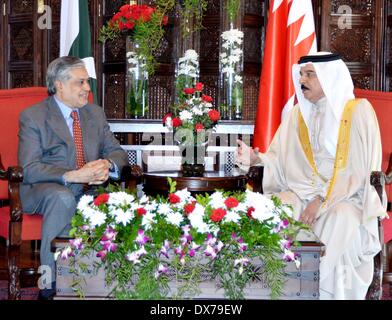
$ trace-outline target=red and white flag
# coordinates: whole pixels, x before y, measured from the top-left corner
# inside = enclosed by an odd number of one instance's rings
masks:
[[[262,152],[266,151],[285,113],[293,107],[295,94],[294,85],[292,81],[292,65],[298,62],[300,57],[317,51],[317,47],[313,14],[312,4],[311,0],[271,0],[269,11],[264,54],[260,83],[258,106],[255,123],[253,147],[259,147]]]

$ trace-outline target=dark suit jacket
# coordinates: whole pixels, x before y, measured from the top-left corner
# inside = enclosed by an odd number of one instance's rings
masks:
[[[63,184],[62,176],[68,171],[76,169],[76,162],[74,141],[61,112],[54,98],[50,97],[44,101],[25,110],[20,114],[19,129],[19,140],[18,161],[24,170],[24,179],[21,189],[22,198],[36,183],[56,183]],[[121,147],[110,130],[102,108],[93,104],[88,104],[79,110],[81,127],[82,128],[86,162],[108,157],[113,160],[121,171],[122,167],[128,164],[127,154]],[[83,188],[81,184],[73,186],[73,190]],[[21,199],[25,206],[27,199]]]

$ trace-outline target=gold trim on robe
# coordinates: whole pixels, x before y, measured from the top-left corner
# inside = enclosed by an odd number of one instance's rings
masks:
[[[345,107],[341,118],[336,152],[333,175],[329,183],[327,192],[323,206],[327,202],[331,195],[336,179],[338,172],[346,167],[350,141],[350,133],[353,113],[360,100],[361,99],[353,99],[348,101]],[[310,142],[308,130],[302,115],[300,111],[298,113],[299,136],[302,148],[303,149],[307,159],[313,170],[314,174],[318,176],[324,180],[322,176],[319,173],[314,158],[312,148]]]

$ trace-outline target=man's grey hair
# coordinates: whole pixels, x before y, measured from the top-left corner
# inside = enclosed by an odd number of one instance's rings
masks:
[[[48,90],[48,94],[51,95],[57,94],[56,93],[55,81],[59,81],[64,82],[71,78],[70,71],[77,68],[85,68],[85,63],[79,58],[71,56],[64,56],[56,59],[51,62],[48,67],[46,75],[46,83]]]

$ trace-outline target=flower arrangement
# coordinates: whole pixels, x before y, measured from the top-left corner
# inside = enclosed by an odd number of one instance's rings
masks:
[[[139,46],[137,54],[145,60],[146,69],[150,74],[154,72],[155,61],[153,53],[157,48],[164,34],[163,26],[167,24],[168,19],[165,13],[174,6],[173,1],[168,1],[165,7],[160,6],[152,7],[147,5],[127,4],[121,6],[119,10],[102,28],[100,32],[100,39],[103,43],[107,40],[113,40],[122,34],[126,34],[127,36],[131,37],[134,42],[138,43]]]
[[[201,93],[204,87],[203,83],[197,82],[194,87],[184,88],[183,93],[186,101],[172,107],[172,112],[166,114],[163,119],[163,123],[170,129],[175,130],[175,139],[185,145],[201,145],[207,141],[205,139],[211,129],[214,129],[220,117],[220,113],[212,106],[213,99],[212,97]]]
[[[230,30],[225,31],[221,34],[222,42],[222,51],[220,55],[221,72],[222,78],[225,88],[224,100],[226,108],[234,109],[236,119],[241,117],[240,110],[242,106],[243,90],[242,66],[243,54],[242,46],[244,34],[240,30],[231,28]]]
[[[237,299],[244,298],[243,290],[247,284],[262,276],[271,289],[272,297],[278,297],[281,292],[284,281],[283,268],[287,262],[299,263],[298,257],[290,250],[293,238],[301,225],[292,218],[292,211],[290,207],[282,204],[278,198],[268,199],[261,194],[250,191],[230,193],[217,191],[210,195],[193,195],[185,189],[176,191],[175,183],[169,179],[170,190],[168,197],[159,196],[155,198],[146,196],[138,199],[132,194],[113,188],[107,193],[103,193],[95,197],[86,194],[79,201],[76,215],[73,217],[71,235],[75,237],[61,253],[61,259],[68,259],[73,268],[75,284],[73,289],[77,290],[84,278],[79,273],[88,267],[81,263],[81,258],[93,254],[98,258],[99,262],[95,268],[105,268],[107,284],[115,284],[113,293],[116,298],[129,299],[162,299],[169,295],[174,298],[191,297],[198,294],[202,273],[207,272],[223,286],[226,298]],[[257,267],[254,261],[259,258],[263,260],[264,271]],[[175,281],[177,290],[170,292],[169,281]]]
[[[188,87],[192,87],[196,84],[199,77],[199,66],[198,53],[192,49],[187,49],[183,57],[178,58],[178,68],[176,76],[176,97],[178,101],[183,102],[186,100],[187,96],[183,89]]]

